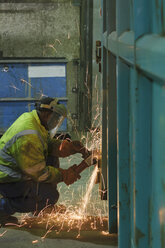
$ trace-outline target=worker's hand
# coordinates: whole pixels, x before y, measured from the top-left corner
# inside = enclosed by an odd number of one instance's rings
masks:
[[[84,147],[84,146],[80,141],[76,140],[71,142],[73,143],[72,144],[76,153],[81,153],[83,158],[84,158],[88,157],[91,153],[88,149]]]
[[[84,146],[81,142],[76,140],[77,141],[73,141],[69,142],[68,140],[63,140],[65,141],[62,141],[58,148],[58,156],[61,157],[66,157],[72,155],[76,153],[81,153],[83,158],[89,157],[90,153]],[[52,148],[52,152],[51,155],[54,155],[57,154],[57,149],[56,146],[54,150],[54,148]],[[55,150],[55,154],[54,153]]]
[[[76,173],[75,167],[76,167],[78,166],[75,165],[71,166],[71,167],[67,169],[63,169],[59,168],[60,171],[62,175],[63,180],[66,185],[70,185],[77,181],[77,180],[81,178],[81,177],[80,175]]]

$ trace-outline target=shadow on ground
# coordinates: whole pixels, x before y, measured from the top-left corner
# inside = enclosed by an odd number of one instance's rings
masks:
[[[34,243],[39,241],[40,240],[44,241],[46,239],[51,239],[74,240],[83,242],[87,242],[95,244],[114,246],[117,246],[117,235],[115,234],[109,234],[105,232],[95,230],[89,231],[81,231],[80,233],[80,237],[78,231],[72,231],[72,230],[68,232],[66,231],[62,231],[58,233],[54,230],[47,230],[40,227],[35,227],[29,228],[31,227],[24,227],[10,226],[4,229],[9,230],[16,230],[20,232],[20,236],[22,231],[25,232],[27,232],[33,235],[37,238],[38,237]]]

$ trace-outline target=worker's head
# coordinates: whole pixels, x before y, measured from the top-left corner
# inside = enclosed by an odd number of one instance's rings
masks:
[[[56,128],[57,130],[60,125],[61,125],[67,114],[67,111],[65,105],[59,103],[58,101],[59,100],[55,98],[45,97],[46,98],[42,98],[39,102],[36,103],[36,108],[38,112],[42,125],[44,125],[45,128],[50,131]]]

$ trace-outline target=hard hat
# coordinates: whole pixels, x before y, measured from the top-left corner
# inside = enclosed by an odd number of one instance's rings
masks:
[[[47,109],[57,113],[65,117],[67,116],[67,110],[64,104],[60,104],[58,99],[56,98],[53,99],[52,97],[53,100],[48,104],[42,103],[42,100],[40,106],[38,106],[42,109],[43,107],[43,109]]]

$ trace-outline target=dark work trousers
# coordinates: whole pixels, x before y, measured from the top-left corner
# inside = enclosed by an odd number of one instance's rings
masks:
[[[4,197],[0,199],[0,216],[7,215],[11,215],[17,212],[25,213],[35,211],[39,211],[43,209],[45,207],[49,205],[53,205],[58,201],[59,195],[56,185],[53,185],[49,183],[39,183],[32,181],[27,181],[23,182],[5,183],[0,183],[0,194]]]

